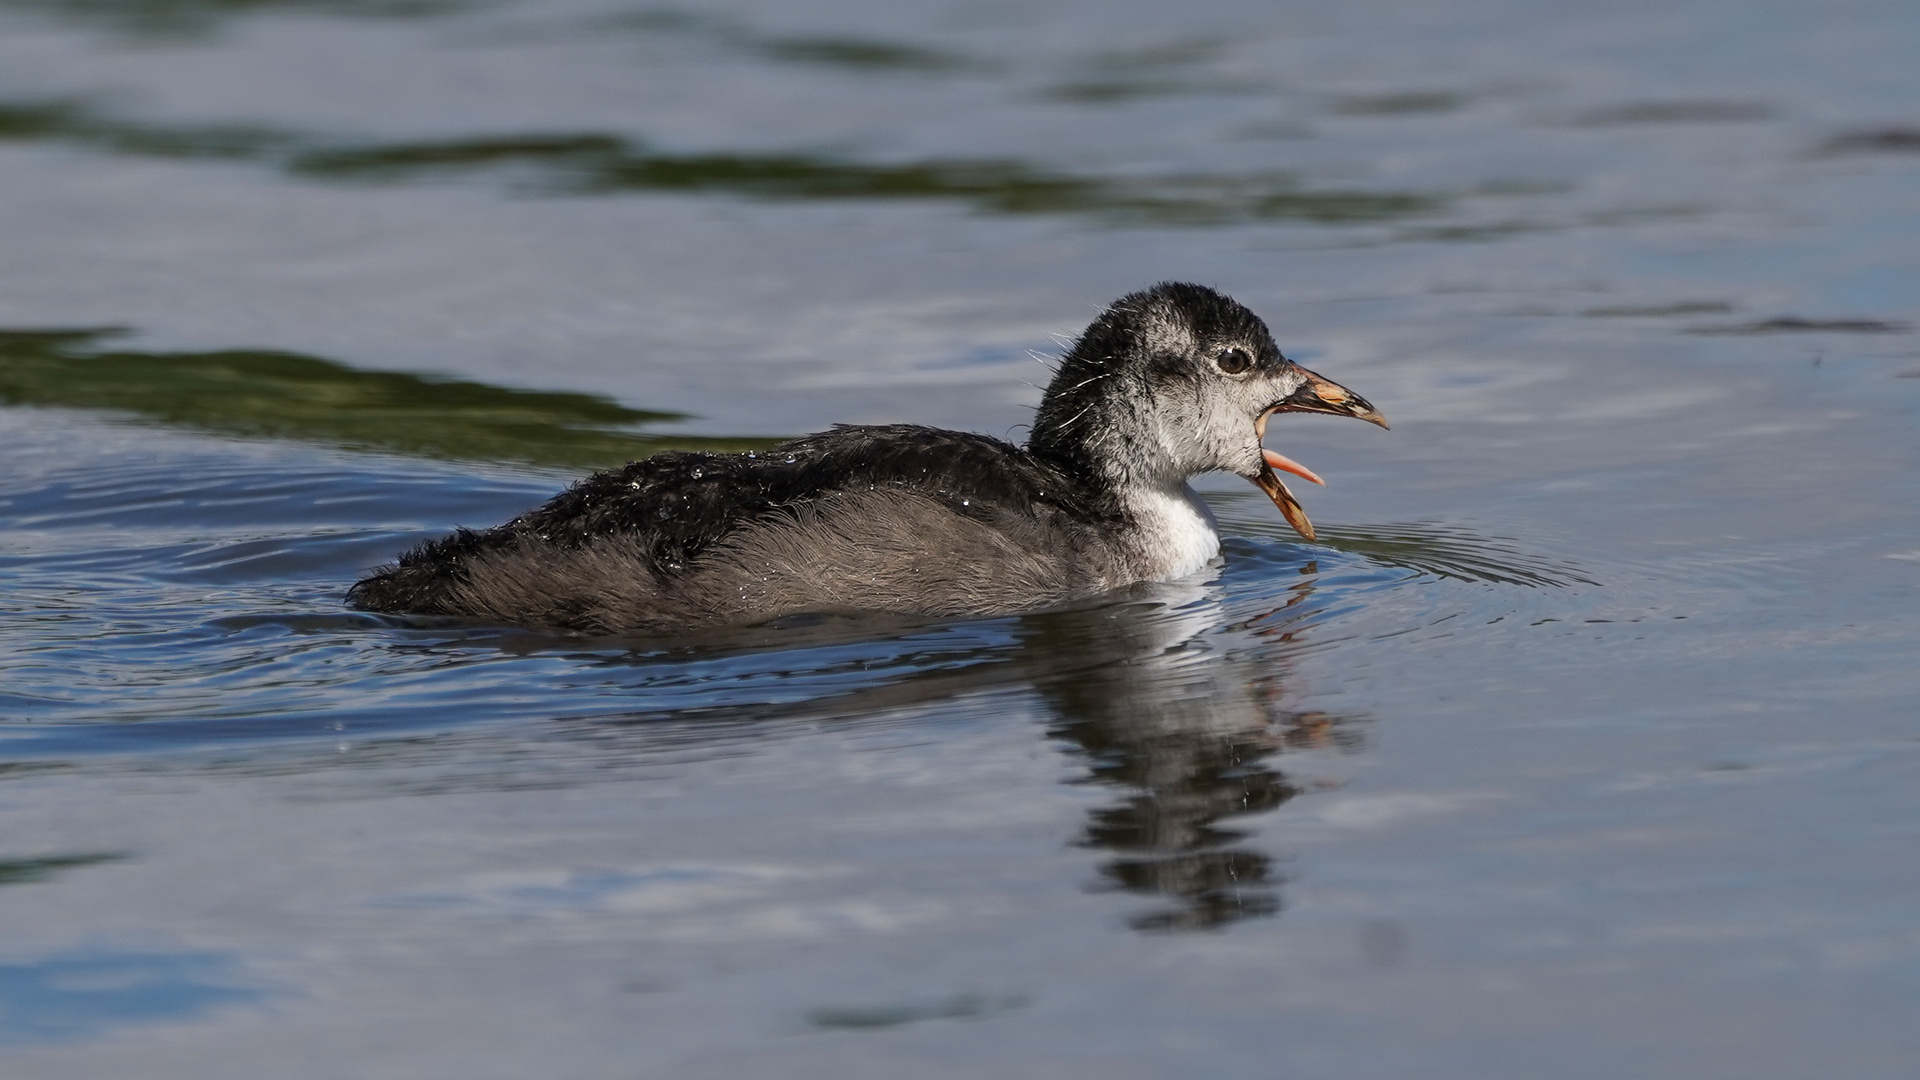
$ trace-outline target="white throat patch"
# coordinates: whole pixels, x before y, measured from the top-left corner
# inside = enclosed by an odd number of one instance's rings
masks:
[[[1145,563],[1142,569],[1145,580],[1168,581],[1188,576],[1205,567],[1220,552],[1220,540],[1214,515],[1206,504],[1189,485],[1182,483],[1175,489],[1138,492],[1127,503],[1138,523],[1137,551]]]

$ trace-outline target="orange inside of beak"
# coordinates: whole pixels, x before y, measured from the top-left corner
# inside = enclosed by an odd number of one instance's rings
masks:
[[[1274,470],[1289,472],[1317,485],[1324,486],[1324,481],[1306,467],[1279,453],[1262,448],[1260,468],[1252,481],[1266,493],[1296,532],[1309,541],[1315,540],[1315,532],[1303,509]],[[1309,411],[1351,416],[1386,428],[1386,421],[1369,403],[1336,384],[1307,371],[1308,387],[1317,398],[1317,402],[1294,404],[1283,402],[1260,414],[1255,420],[1256,440],[1263,440],[1267,419],[1277,411]]]

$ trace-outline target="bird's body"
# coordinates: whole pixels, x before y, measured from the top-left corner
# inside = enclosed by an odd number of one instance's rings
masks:
[[[753,623],[809,611],[876,611],[932,616],[1002,614],[1055,606],[1140,581],[1176,579],[1201,570],[1220,550],[1214,518],[1186,481],[1199,472],[1228,468],[1260,483],[1304,533],[1311,530],[1269,465],[1309,474],[1258,445],[1267,414],[1292,409],[1379,418],[1365,401],[1283,359],[1260,321],[1237,303],[1199,286],[1169,284],[1116,301],[1070,351],[1043,402],[1027,448],[979,435],[910,425],[838,427],[757,453],[729,454],[671,452],[593,475],[536,509],[488,531],[463,530],[419,546],[354,586],[348,601],[366,610],[464,616],[488,622],[602,633],[653,632]]]

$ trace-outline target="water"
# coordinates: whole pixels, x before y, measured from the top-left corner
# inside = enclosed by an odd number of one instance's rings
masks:
[[[8,1077],[1036,1076],[1907,1077],[1919,1057],[1920,939],[1914,928],[1920,768],[1920,302],[1915,12],[1902,5],[1191,4],[697,5],[18,1],[0,8],[0,575],[0,1060]],[[1274,423],[1269,441],[1331,480],[1300,494],[1326,542],[1303,545],[1243,481],[1204,485],[1231,537],[1217,572],[1067,613],[967,622],[808,620],[681,641],[587,640],[345,612],[344,586],[419,537],[507,518],[587,469],[672,444],[738,448],[840,422],[911,420],[1019,436],[1058,345],[1113,296],[1168,277],[1215,283],[1266,315],[1287,352],[1378,403],[1393,431],[1305,416]]]

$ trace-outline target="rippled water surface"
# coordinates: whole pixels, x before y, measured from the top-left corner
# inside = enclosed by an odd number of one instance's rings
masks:
[[[1904,4],[1040,3],[622,5],[618,0],[4,0],[0,30],[0,1073],[16,1077],[1912,1077],[1920,1059],[1920,242],[1920,10]],[[1113,296],[1168,277],[1214,283],[1266,316],[1286,352],[1371,398],[1394,430],[1294,416],[1268,434],[1332,482],[1302,494],[1322,541],[1303,544],[1244,481],[1204,483],[1230,540],[1215,569],[1069,612],[957,623],[814,618],[690,639],[586,639],[346,611],[344,587],[413,541],[525,510],[585,470],[677,445],[739,450],[836,422],[917,421],[1020,437],[1051,355]]]

